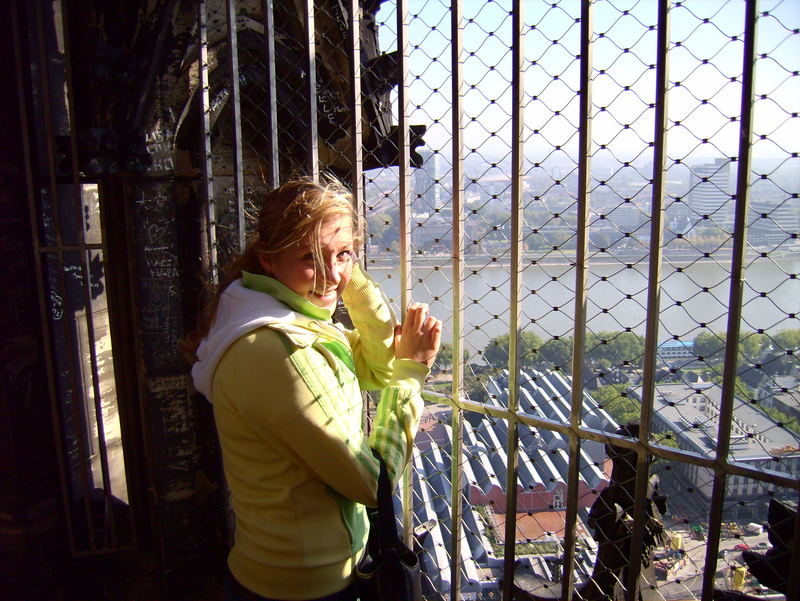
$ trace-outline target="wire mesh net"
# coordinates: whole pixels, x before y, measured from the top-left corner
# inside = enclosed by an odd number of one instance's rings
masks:
[[[453,83],[451,7],[446,1],[410,1],[404,24],[408,123],[425,125],[424,147],[398,148],[397,59],[362,63],[365,96],[377,91],[364,146],[371,151],[363,192],[367,234],[363,262],[393,302],[423,300],[444,323],[446,343],[431,372],[428,389],[452,398],[454,366],[464,367],[462,398],[475,401],[460,420],[448,403],[427,405],[412,457],[412,520],[432,598],[451,598],[456,573],[461,598],[489,599],[498,597],[505,562],[515,561],[516,586],[528,590],[560,587],[565,554],[571,557],[578,587],[628,587],[608,540],[630,545],[634,474],[615,481],[613,455],[591,432],[637,437],[618,428],[640,420],[643,400],[653,405],[648,431],[649,476],[657,475],[666,506],[648,516],[640,583],[665,599],[701,597],[710,520],[738,525],[742,541],[751,536],[742,526],[765,523],[771,499],[785,499],[796,493],[769,483],[774,474],[798,476],[798,343],[800,181],[797,156],[800,40],[798,15],[789,2],[764,2],[757,16],[755,65],[746,63],[744,4],[736,2],[673,3],[666,57],[658,49],[659,18],[655,3],[616,0],[594,4],[589,57],[581,50],[582,5],[570,2],[526,3],[520,36],[524,42],[521,198],[512,198],[513,13],[510,2],[462,3],[460,24],[462,81]],[[348,16],[341,4],[316,3],[317,102],[321,166],[347,176],[352,123],[348,113]],[[264,188],[262,160],[268,144],[263,20],[258,6],[239,5],[239,73],[247,198]],[[281,157],[306,150],[305,92],[287,74],[307,68],[301,51],[286,51],[302,37],[302,19],[293,16],[294,40],[276,36],[286,55],[277,62]],[[226,226],[233,178],[228,157],[235,124],[222,114],[212,129],[217,226]],[[397,7],[386,1],[362,14],[376,35],[361,40],[379,55],[398,51]],[[721,443],[728,454],[720,459],[746,465],[757,479],[728,474],[721,515],[711,515],[715,479],[704,460],[713,460]],[[736,545],[720,537],[717,586],[752,590],[755,585],[740,573]],[[751,146],[740,147],[743,85],[754,74]],[[518,373],[509,373],[512,310],[519,312]],[[395,157],[408,150],[414,157],[406,199]],[[453,105],[459,100],[463,149],[453,149]],[[226,37],[220,33],[215,58],[225,81]],[[587,131],[581,131],[580,98],[591,89]],[[576,409],[579,444],[573,448],[565,429]],[[664,95],[657,90],[658,65],[668,64]],[[512,271],[520,272],[520,296],[513,307]],[[513,396],[520,418],[512,423],[504,413]],[[212,106],[226,95],[212,75]],[[454,225],[462,226],[462,248],[453,248]],[[571,468],[578,483],[573,498],[566,493]],[[591,59],[588,80],[581,81],[580,64]],[[654,356],[654,373],[643,373],[648,352]],[[741,308],[730,303],[741,278]],[[512,231],[513,210],[519,210],[521,232]],[[408,244],[401,236],[401,214],[407,216]],[[581,135],[588,135],[588,155],[580,156]],[[736,370],[726,371],[725,358],[736,356]],[[659,108],[665,109],[665,128],[656,122]],[[575,525],[567,522],[567,508],[575,508]],[[743,265],[737,272],[736,248],[742,249]],[[457,215],[453,198],[458,191],[463,202]],[[463,259],[460,282],[453,257]],[[510,262],[517,243],[521,265]],[[585,301],[585,321],[574,320]],[[574,549],[565,548],[571,527]]]

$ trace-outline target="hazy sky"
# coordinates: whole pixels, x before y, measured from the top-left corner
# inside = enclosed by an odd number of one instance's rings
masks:
[[[673,158],[737,155],[742,67],[744,1],[688,0],[671,10],[668,154]],[[613,1],[595,3],[592,90],[593,109],[592,136],[596,150],[602,144],[621,162],[648,156],[647,143],[653,139],[656,60],[656,1]],[[555,2],[525,2],[525,97],[526,153],[533,160],[570,160],[578,141],[578,116],[580,8],[579,0]],[[462,57],[464,76],[462,91],[466,148],[497,156],[508,152],[511,127],[511,56],[512,22],[510,1],[462,0],[464,47]],[[755,132],[754,156],[786,158],[798,151],[800,99],[800,4],[797,0],[761,1],[757,40]],[[411,0],[409,4],[409,83],[412,106],[411,122],[429,125],[426,143],[448,155],[451,125],[450,28],[449,3]],[[385,2],[379,12],[381,45],[386,51],[396,48],[394,3]]]

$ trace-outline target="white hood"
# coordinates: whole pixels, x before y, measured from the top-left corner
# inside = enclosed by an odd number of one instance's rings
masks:
[[[215,318],[208,334],[199,345],[197,352],[198,361],[194,365],[191,372],[195,388],[213,403],[211,395],[213,378],[218,363],[230,345],[242,336],[262,326],[279,323],[284,325],[284,329],[297,320],[297,314],[275,298],[268,294],[246,288],[242,284],[241,280],[236,280],[226,288],[220,297]]]

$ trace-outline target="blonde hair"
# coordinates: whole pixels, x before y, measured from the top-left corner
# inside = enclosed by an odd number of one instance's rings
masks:
[[[261,262],[261,256],[274,256],[298,244],[308,243],[311,247],[316,274],[326,274],[320,232],[326,220],[334,216],[344,215],[351,218],[354,250],[359,249],[363,241],[363,223],[354,206],[352,194],[337,180],[331,176],[323,176],[321,183],[317,183],[308,178],[294,179],[265,194],[258,216],[255,234],[248,242],[242,254],[233,259],[223,271],[219,283],[212,288],[209,301],[199,315],[197,329],[183,339],[180,346],[192,362],[196,361],[196,350],[203,338],[207,335],[216,314],[220,296],[233,281],[242,277],[242,271],[265,275]]]

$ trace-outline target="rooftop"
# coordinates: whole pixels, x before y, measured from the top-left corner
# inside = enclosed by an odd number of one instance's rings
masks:
[[[692,450],[707,456],[716,452],[719,409],[722,389],[718,384],[702,382],[691,386],[684,384],[658,384],[654,401],[654,414],[664,422],[668,422],[684,441],[690,445]],[[751,461],[770,458],[800,451],[800,437],[775,422],[755,405],[735,396],[731,437],[731,457],[738,461]],[[641,399],[641,387],[633,391]]]

